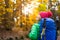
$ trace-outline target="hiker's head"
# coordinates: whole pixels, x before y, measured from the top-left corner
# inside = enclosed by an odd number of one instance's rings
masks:
[[[41,19],[42,18],[49,18],[53,16],[52,12],[50,11],[46,12],[40,12]]]
[[[42,19],[43,18],[48,18],[48,16],[47,12],[43,12],[45,11],[39,13]]]
[[[48,18],[52,17],[53,15],[51,11],[46,12],[48,13]]]

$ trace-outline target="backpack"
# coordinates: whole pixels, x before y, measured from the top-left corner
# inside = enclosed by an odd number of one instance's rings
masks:
[[[29,33],[29,37],[30,39],[37,40],[40,33],[39,31],[40,29],[39,25],[40,26],[38,23],[34,23],[32,27],[30,32]]]

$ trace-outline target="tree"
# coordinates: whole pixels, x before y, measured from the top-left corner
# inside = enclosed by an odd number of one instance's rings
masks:
[[[9,0],[4,0],[0,2],[0,6],[1,4],[0,9],[0,16],[1,20],[0,23],[1,21],[0,25],[5,27],[3,28],[6,29],[12,29],[12,28],[14,25],[14,16],[13,18],[14,14],[13,16],[14,12],[13,14],[14,9],[13,11],[13,5],[12,7],[13,4],[14,3]]]

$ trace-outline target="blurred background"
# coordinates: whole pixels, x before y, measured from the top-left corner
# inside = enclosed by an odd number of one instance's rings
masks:
[[[58,31],[57,29],[58,35],[58,40],[60,40],[59,38],[60,38],[60,0],[0,0],[0,39],[5,40],[9,40],[10,37],[10,40],[12,40],[13,37],[13,40],[30,40],[27,35],[28,35],[28,34],[30,30],[32,25],[36,22],[37,22],[37,15],[39,15],[39,12],[44,11],[52,11],[53,15],[52,19],[53,18],[56,22],[56,18],[58,15],[59,19],[58,17],[59,21],[58,19],[59,22],[57,23],[56,23],[58,27]]]

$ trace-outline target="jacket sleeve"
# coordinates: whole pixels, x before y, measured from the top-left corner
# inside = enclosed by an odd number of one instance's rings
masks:
[[[29,38],[33,39],[37,39],[37,31],[39,30],[37,30],[39,26],[39,25],[35,23],[35,25],[34,23],[31,29],[31,32],[29,34]]]

